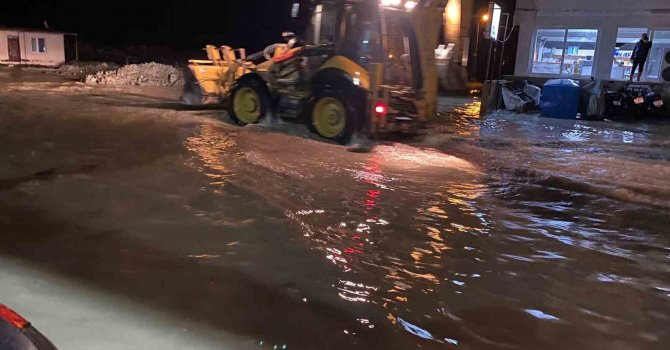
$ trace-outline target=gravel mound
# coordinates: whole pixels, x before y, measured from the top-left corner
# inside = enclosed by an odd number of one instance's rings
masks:
[[[151,63],[126,65],[117,70],[109,71],[100,71],[94,74],[88,75],[85,80],[87,84],[120,85],[164,86],[184,86],[184,81],[183,72],[172,66],[153,62]]]
[[[117,65],[112,63],[100,62],[80,62],[72,64],[66,64],[61,66],[56,70],[55,74],[66,76],[79,76],[84,77],[88,75],[96,74],[98,72],[104,72],[114,70],[116,70],[120,67]]]

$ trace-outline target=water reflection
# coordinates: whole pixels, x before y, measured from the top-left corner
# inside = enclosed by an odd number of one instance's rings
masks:
[[[410,333],[415,335],[421,338],[429,340],[434,340],[434,337],[427,331],[406,321],[401,318],[397,317],[397,321],[404,329]]]
[[[371,293],[378,291],[380,289],[378,287],[370,286],[360,283],[349,281],[339,280],[337,288],[339,292],[338,295],[343,299],[347,301],[354,302],[364,302],[366,303],[371,302],[370,297]]]
[[[559,321],[560,319],[554,316],[545,313],[539,310],[533,310],[527,309],[526,312],[536,318],[544,320],[553,321]]]
[[[200,128],[198,133],[188,138],[185,143],[186,149],[196,156],[198,160],[190,162],[192,166],[211,179],[210,185],[217,186],[222,186],[226,184],[226,179],[230,176],[230,172],[226,163],[221,159],[225,156],[230,155],[233,148],[236,144],[234,138],[211,125],[207,124],[203,124]]]
[[[453,247],[453,237],[461,234],[478,236],[488,234],[490,227],[487,211],[477,206],[476,201],[487,190],[484,185],[472,182],[435,183],[432,192],[422,192],[412,188],[417,184],[407,183],[393,175],[384,163],[389,161],[394,165],[395,159],[383,151],[368,156],[358,169],[349,171],[354,182],[349,190],[334,194],[338,204],[334,206],[332,201],[324,202],[324,210],[300,209],[286,215],[298,221],[306,239],[323,251],[326,261],[339,267],[342,275],[334,281],[335,291],[342,301],[357,304],[377,305],[378,316],[387,309],[386,314],[399,315],[392,323],[415,335],[439,343],[444,343],[441,337],[425,336],[431,332],[414,321],[414,312],[422,312],[434,319],[444,319],[444,314],[433,307],[448,289],[459,294],[469,279],[481,279],[482,275],[475,272],[461,273],[448,263],[451,250],[474,251],[467,259],[474,259],[476,252],[468,246]]]
[[[342,207],[330,206],[319,220],[310,221],[310,226],[325,246],[326,258],[341,267],[342,276],[335,281],[335,291],[344,302],[375,306],[368,319],[380,320],[382,312],[390,324],[419,339],[443,346],[491,346],[525,348],[549,348],[553,344],[587,344],[583,341],[538,340],[543,335],[531,333],[530,337],[503,327],[517,323],[536,328],[538,322],[565,326],[586,339],[603,339],[598,330],[602,323],[620,324],[622,315],[644,306],[627,306],[612,312],[611,303],[596,303],[592,283],[628,282],[619,284],[646,293],[659,283],[660,276],[648,271],[648,280],[617,277],[597,271],[600,266],[623,266],[640,258],[640,250],[647,250],[644,266],[658,264],[661,258],[668,267],[667,240],[649,236],[644,220],[658,220],[664,214],[656,213],[646,219],[616,220],[616,204],[568,191],[537,185],[522,176],[500,176],[499,169],[484,184],[477,175],[484,171],[472,171],[456,162],[451,170],[465,170],[471,177],[448,176],[442,181],[435,181],[433,175],[440,167],[429,151],[393,145],[383,147],[350,173],[355,183],[336,194]],[[589,300],[595,303],[590,312],[599,320],[593,321],[572,317],[577,300]],[[588,127],[578,127],[559,136],[568,142],[582,142],[596,132]],[[420,181],[396,172],[399,162],[409,162],[416,174],[427,174]],[[661,315],[646,314],[638,319],[649,326],[664,319]],[[546,147],[564,147],[545,143]],[[614,137],[607,133],[600,133],[604,137]],[[612,257],[623,259],[612,262]]]
[[[615,162],[631,157],[629,150],[617,159],[618,147],[632,140],[635,147],[654,138],[651,134],[634,132],[632,139],[625,129],[604,130],[576,121],[538,121],[528,117],[491,116],[483,119],[463,116],[453,133],[467,139],[465,150],[441,150],[404,145],[384,144],[371,154],[329,159],[327,167],[316,152],[299,155],[310,160],[304,168],[309,177],[290,177],[271,166],[265,166],[269,175],[252,183],[268,199],[285,209],[285,214],[299,229],[298,245],[317,251],[323,266],[325,284],[316,298],[330,299],[352,313],[352,325],[346,327],[347,337],[365,337],[382,328],[391,327],[423,348],[518,348],[522,349],[597,348],[615,339],[624,349],[659,346],[670,315],[669,293],[670,243],[664,229],[668,217],[665,211],[609,199],[581,184],[567,188],[565,179],[553,175],[580,170],[615,169],[617,176],[638,176],[648,183],[647,172],[631,172],[626,168],[601,167],[605,149]],[[667,156],[667,150],[643,149],[643,153]],[[224,166],[218,169],[222,174],[238,171]],[[208,137],[199,135],[195,145]],[[663,186],[668,180],[655,178]],[[275,156],[264,156],[269,163]]]
[[[474,101],[463,103],[458,103],[454,106],[440,109],[436,117],[437,127],[443,132],[462,137],[470,137],[478,135],[482,122],[486,120],[479,117],[481,105],[481,102],[477,100],[472,100]]]

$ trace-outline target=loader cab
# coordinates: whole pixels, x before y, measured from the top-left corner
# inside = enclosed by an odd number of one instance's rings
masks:
[[[382,83],[386,85],[403,85],[417,89],[421,88],[423,83],[416,34],[410,22],[410,17],[405,8],[399,8],[381,5],[380,0],[359,1],[322,1],[314,7],[311,26],[308,32],[308,41],[315,45],[334,45],[336,49],[336,54],[347,57],[368,70],[371,63],[379,63],[384,65],[384,78]]]

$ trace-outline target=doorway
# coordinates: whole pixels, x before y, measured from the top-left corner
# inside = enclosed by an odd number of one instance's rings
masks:
[[[8,55],[9,61],[14,62],[21,62],[20,45],[19,38],[15,36],[9,36],[7,37],[8,43]]]

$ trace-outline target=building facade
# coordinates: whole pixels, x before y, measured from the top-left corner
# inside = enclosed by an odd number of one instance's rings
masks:
[[[515,75],[520,76],[549,77],[566,77],[579,79],[626,80],[630,78],[632,66],[630,57],[635,44],[640,38],[642,33],[647,33],[653,43],[642,79],[648,82],[664,82],[661,72],[665,65],[664,57],[670,50],[670,0],[560,0],[518,0],[514,17],[519,33],[515,70]]]
[[[0,64],[13,65],[32,65],[39,66],[56,67],[68,61],[78,58],[76,34],[48,31],[24,29],[0,28]]]

